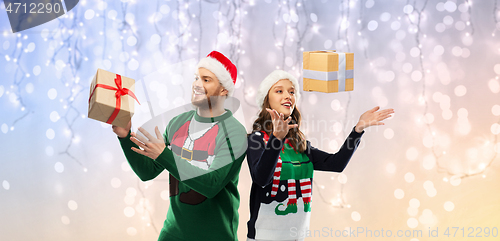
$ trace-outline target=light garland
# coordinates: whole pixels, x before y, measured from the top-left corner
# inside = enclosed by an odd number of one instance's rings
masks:
[[[495,32],[499,29],[500,29],[500,11],[498,1],[500,0],[494,0],[493,14],[494,24],[495,22],[494,30],[492,34],[493,38],[495,36]]]
[[[60,87],[57,103],[52,103],[56,108],[62,107],[59,125],[69,140],[64,139],[59,153],[63,158],[75,162],[83,171],[87,171],[86,157],[80,156],[75,150],[81,146],[81,123],[80,118],[85,119],[86,106],[82,105],[82,100],[86,101],[88,82],[82,80],[82,73],[87,71],[87,60],[96,61],[90,69],[107,65],[113,61],[115,67],[123,67],[126,75],[144,75],[143,63],[135,65],[141,57],[146,64],[150,51],[159,53],[163,56],[162,63],[174,63],[197,55],[199,59],[203,57],[202,47],[222,48],[238,67],[249,53],[242,42],[251,34],[242,24],[247,15],[247,11],[255,5],[256,1],[205,1],[197,0],[168,2],[168,12],[158,0],[147,12],[138,14],[134,21],[133,12],[140,8],[134,1],[123,0],[115,5],[113,10],[99,7],[94,11],[95,19],[103,20],[102,26],[93,22],[91,31],[82,7],[74,9],[64,16],[55,20],[58,30],[42,34],[42,38],[53,47],[48,58],[44,60],[45,67],[55,67],[57,73],[49,76],[61,76],[61,82],[64,87]],[[491,154],[474,158],[460,157],[445,163],[451,153],[446,153],[436,144],[440,139],[442,126],[427,120],[431,116],[435,116],[431,109],[436,105],[430,100],[440,89],[431,84],[436,74],[430,65],[435,64],[432,59],[432,54],[425,53],[429,46],[427,41],[431,40],[432,32],[424,29],[431,16],[436,16],[430,7],[434,4],[455,3],[462,14],[460,23],[466,26],[453,31],[463,38],[479,37],[483,25],[477,17],[472,23],[472,14],[478,12],[483,3],[471,0],[438,2],[409,0],[405,4],[412,6],[413,11],[403,13],[395,23],[404,19],[411,29],[411,48],[418,50],[419,65],[415,64],[411,67],[419,70],[423,76],[415,86],[422,87],[417,96],[424,111],[417,110],[419,121],[416,126],[422,126],[420,140],[430,138],[432,144],[415,152],[434,157],[435,161],[431,168],[425,167],[425,157],[414,157],[428,170],[435,168],[438,173],[443,174],[442,180],[453,185],[468,177],[484,177],[497,170],[492,168],[498,158],[500,144],[495,124],[500,125],[500,120],[489,121],[493,138],[489,134],[476,142],[467,142],[467,146],[479,153],[484,150]],[[379,65],[374,57],[375,51],[368,50],[367,40],[373,36],[374,30],[369,28],[366,19],[372,16],[366,4],[373,5],[371,0],[342,0],[337,24],[328,23],[323,26],[313,20],[312,12],[317,2],[301,0],[281,1],[268,2],[266,8],[271,8],[276,17],[273,24],[273,34],[274,44],[261,46],[267,50],[277,53],[277,64],[272,68],[286,69],[300,76],[301,62],[301,53],[308,42],[309,34],[315,34],[320,29],[326,33],[336,35],[338,44],[333,45],[340,51],[363,51],[366,60],[372,61],[373,65],[366,64],[367,70],[371,69],[377,73]],[[34,77],[26,64],[31,56],[29,43],[35,36],[21,34],[9,35],[6,29],[3,35],[5,39],[13,37],[2,51],[8,49],[1,55],[15,71],[13,81],[4,83],[6,100],[13,99],[14,111],[7,123],[11,123],[6,131],[3,124],[1,129],[5,133],[19,129],[29,118],[35,112],[24,92],[26,83]],[[348,192],[340,181],[339,190],[335,190],[318,178],[314,183],[318,201],[334,208],[350,208]],[[155,211],[152,204],[145,199],[149,196],[146,189],[151,185],[134,179],[143,201],[137,202],[135,207],[145,211],[134,217],[142,219],[144,227],[151,227],[157,235],[162,224],[154,223]],[[214,33],[202,30],[202,14],[207,16],[205,7],[211,4],[218,4],[218,10],[221,14],[216,21],[217,36],[222,33],[230,40],[228,44],[210,40]],[[240,68],[239,77],[246,97],[252,97],[255,93],[255,82],[244,80],[249,75]],[[488,18],[489,23],[495,22],[495,29],[486,35],[494,37],[500,25],[499,0],[494,0],[493,19]],[[114,38],[108,32],[118,30],[121,46],[121,52],[127,54],[122,58],[112,51]],[[104,46],[103,51],[87,57],[87,44],[100,47]],[[149,30],[160,37],[159,43],[153,48],[147,47],[151,39]],[[351,98],[351,95],[342,109],[344,109],[346,125]],[[4,189],[15,189],[18,183],[4,181]],[[56,162],[56,172],[63,172],[62,162]],[[150,28],[144,27],[142,17],[148,21],[151,15]],[[431,185],[426,185],[426,190],[432,194],[437,190]],[[478,167],[472,166],[469,160],[480,161]],[[179,91],[177,95],[186,100],[185,91]],[[37,45],[36,52],[45,54],[45,50]],[[389,174],[396,173],[396,165],[392,165]],[[91,1],[80,1],[81,6],[90,5]],[[450,140],[451,146],[456,148],[458,141]],[[246,105],[255,107],[254,103],[245,99]],[[64,216],[63,224],[69,223],[69,216]],[[491,82],[498,82],[499,77],[493,75]],[[416,179],[412,172],[406,181]],[[453,169],[454,165],[461,165],[464,169]],[[160,178],[154,181],[167,182],[165,178]],[[92,1],[92,3],[103,4],[105,1]],[[292,16],[298,16],[298,21],[292,21]],[[169,18],[175,13],[179,18]],[[359,9],[359,16],[355,16],[357,11],[352,9]],[[118,11],[118,19],[112,11]],[[468,114],[465,108],[460,113]],[[122,60],[120,64],[115,63],[117,59]],[[288,22],[282,17],[288,15]],[[445,118],[447,124],[453,122]],[[402,190],[398,189],[398,198]],[[397,13],[390,13],[397,18]],[[163,18],[157,16],[162,12]],[[432,171],[421,171],[427,174]],[[88,32],[96,30],[96,34]],[[409,33],[403,28],[402,32]]]
[[[430,70],[425,70],[423,63],[424,56],[423,53],[421,39],[420,35],[421,33],[420,25],[423,12],[429,0],[426,0],[423,5],[421,9],[417,8],[414,0],[412,7],[417,16],[414,22],[410,14],[411,13],[406,13],[407,18],[410,23],[416,27],[416,31],[415,36],[416,46],[419,51],[419,58],[420,68],[422,75],[422,91],[421,95],[419,99],[424,105],[424,112],[422,118],[426,120],[429,113],[429,104],[426,97],[427,93],[426,92],[427,87],[426,82],[426,73],[430,73]],[[438,172],[444,172],[452,176],[457,176],[463,179],[464,178],[483,174],[486,170],[487,167],[489,167],[496,157],[496,152],[481,171],[471,173],[469,172],[461,172],[459,173],[451,171],[445,167],[440,164],[440,159],[446,154],[438,154],[435,147],[436,140],[437,142],[435,131],[433,131],[430,122],[428,121],[424,121],[428,132],[431,133],[432,139],[432,143],[431,150],[433,155],[436,160],[436,164]],[[470,19],[471,13],[472,4],[470,0],[465,0],[465,6],[469,15],[469,19],[466,24],[471,27],[471,33],[466,32],[466,36],[472,35],[474,32],[474,28],[472,23]],[[494,136],[495,144],[498,143],[496,135]],[[409,0],[407,2],[409,5]]]
[[[14,79],[12,85],[10,85],[10,91],[6,91],[6,94],[9,94],[11,96],[15,96],[15,98],[9,98],[15,105],[20,104],[20,110],[25,113],[13,121],[10,127],[10,131],[14,131],[16,123],[27,117],[31,113],[32,115],[33,111],[27,111],[26,106],[23,99],[23,95],[21,93],[21,85],[23,81],[30,77],[30,74],[26,72],[21,64],[21,59],[23,58],[24,54],[30,52],[28,48],[22,49],[23,43],[22,41],[28,39],[27,35],[22,36],[19,32],[16,36],[16,41],[14,47],[13,53],[10,55],[5,55],[5,57],[8,62],[11,60],[16,65],[15,68]]]

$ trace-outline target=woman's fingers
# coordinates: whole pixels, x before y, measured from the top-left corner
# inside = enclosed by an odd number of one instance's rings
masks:
[[[390,109],[388,109],[386,110],[380,111],[381,114],[390,114],[394,113],[394,110]]]
[[[385,115],[381,116],[377,119],[382,120],[386,119],[390,117],[390,114]]]
[[[271,116],[271,118],[273,121],[277,119],[276,112],[277,111],[267,108],[266,109]]]
[[[394,113],[394,110],[392,109],[384,109],[386,110],[382,110],[377,113],[384,114],[390,114]]]
[[[281,119],[281,114],[279,113],[275,110],[272,111],[274,111],[277,118],[277,119]]]
[[[371,112],[375,112],[381,108],[378,106],[377,106],[370,110]]]

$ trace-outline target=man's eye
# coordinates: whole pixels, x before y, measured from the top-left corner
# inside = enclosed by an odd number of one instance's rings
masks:
[[[205,82],[209,82],[209,79],[204,79]]]
[[[282,91],[281,90],[277,90],[277,93],[282,93]]]

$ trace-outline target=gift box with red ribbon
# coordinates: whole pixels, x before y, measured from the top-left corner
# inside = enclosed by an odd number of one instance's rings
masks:
[[[94,77],[90,87],[88,117],[96,120],[121,127],[126,128],[134,113],[134,101],[138,101],[134,93],[135,80],[100,69],[98,69],[96,74]]]

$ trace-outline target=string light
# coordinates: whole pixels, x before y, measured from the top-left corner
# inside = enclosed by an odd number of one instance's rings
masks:
[[[493,38],[495,36],[495,32],[499,29],[500,29],[500,11],[498,1],[500,0],[494,0],[493,14],[494,24],[495,22],[494,30],[492,34]]]
[[[423,59],[424,59],[420,35],[421,34],[420,23],[421,25],[422,16],[424,16],[424,10],[428,2],[429,1],[425,1],[421,9],[417,9],[415,1],[411,7],[412,11],[407,11],[406,16],[410,23],[416,27],[415,39],[419,54],[420,58],[419,59],[420,67],[422,75],[422,93],[419,98],[419,102],[424,104],[424,117],[429,115],[429,104],[426,98],[425,99],[427,86],[426,81],[426,74],[430,73],[430,70],[424,71]],[[460,178],[464,178],[468,177],[482,174],[491,164],[496,157],[496,153],[492,158],[487,165],[485,164],[480,170],[476,172],[466,171],[459,173],[451,171],[447,168],[443,167],[440,162],[442,155],[438,155],[435,148],[436,138],[435,131],[432,130],[431,123],[427,121],[424,121],[425,124],[429,133],[432,133],[432,142],[431,149],[432,153],[436,160],[437,169],[441,172],[445,172],[449,175],[454,176],[459,176]],[[466,31],[465,36],[471,36],[474,32],[473,24],[470,20],[472,4],[471,0],[466,0],[465,6],[468,10],[469,18],[466,25],[471,27],[471,33],[467,32]],[[497,143],[497,137],[495,134],[495,143]],[[410,15],[414,12],[416,13],[416,18],[414,15]],[[421,122],[421,120],[419,119],[416,121]],[[410,2],[408,0],[407,4]]]
[[[44,66],[61,68],[69,74],[60,79],[64,86],[54,103],[65,109],[60,117],[67,130],[68,143],[60,154],[66,155],[75,161],[85,172],[89,171],[74,150],[85,141],[76,127],[86,116],[81,105],[77,105],[87,91],[88,83],[79,76],[80,66],[90,59],[92,63],[97,57],[86,55],[83,44],[92,41],[98,41],[94,45],[104,46],[99,55],[102,64],[122,59],[110,51],[113,44],[109,29],[116,27],[122,52],[129,53],[123,62],[126,72],[135,71],[125,67],[132,57],[139,60],[151,39],[140,32],[132,13],[136,10],[134,5],[135,1],[121,1],[116,18],[108,18],[110,11],[104,10],[96,11],[95,17],[102,21],[102,29],[97,28],[96,33],[85,32],[87,23],[77,8],[71,11],[71,15],[58,19],[58,31],[53,31],[40,38],[53,49]],[[314,7],[312,1],[291,0],[274,2],[268,5],[278,11],[273,25],[274,50],[277,54],[278,61],[272,64],[271,68],[290,70],[300,76],[301,62],[301,53],[307,43],[305,36],[310,33],[320,37],[326,33],[337,33],[337,39],[334,45],[337,50],[350,52],[354,42],[359,44],[359,48],[363,50],[367,68],[376,74],[380,73],[378,59],[369,59],[367,40],[372,33],[364,16],[367,0],[342,0],[337,25],[321,25],[312,19],[311,11]],[[203,57],[202,42],[206,43],[202,28],[202,4],[209,3],[219,3],[217,22],[217,36],[223,36],[215,42],[215,48],[228,48],[228,55],[238,66],[243,65],[245,50],[242,40],[248,38],[248,34],[242,26],[242,18],[248,14],[247,8],[255,6],[255,1],[171,1],[168,6],[174,6],[170,15],[177,14],[177,21],[172,21],[171,25],[166,24],[166,13],[160,18],[161,8],[159,1],[152,15],[153,32],[160,36],[160,41],[153,49],[158,50],[164,58],[164,62],[178,62],[197,54],[199,59]],[[454,154],[435,146],[443,132],[431,120],[440,116],[433,113],[433,106],[428,92],[432,86],[434,71],[429,65],[434,60],[432,54],[424,53],[425,48],[433,41],[433,34],[423,32],[421,27],[426,25],[424,20],[433,14],[426,6],[429,1],[425,1],[423,7],[417,7],[417,1],[413,1],[412,12],[405,13],[406,17],[402,20],[401,16],[393,16],[399,21],[406,21],[411,25],[410,34],[415,34],[415,44],[421,75],[422,92],[417,95],[417,101],[424,106],[425,112],[412,120],[419,121],[430,134],[432,154],[435,158],[438,171],[446,174],[442,181],[453,185],[457,177],[461,179],[471,176],[479,175],[483,178],[487,178],[486,172],[497,157],[496,151],[478,164],[476,169],[458,171],[444,165],[443,158],[450,158]],[[6,88],[5,95],[12,95],[13,104],[18,112],[15,120],[4,129],[14,131],[19,123],[33,112],[22,88],[34,75],[23,65],[30,56],[29,43],[37,37],[20,34],[9,34],[5,30],[2,36],[15,38],[15,43],[10,46],[9,53],[2,53],[8,64],[15,67],[14,82]],[[340,183],[340,190],[330,197],[331,186],[321,182],[322,187],[314,180],[316,193],[321,201],[336,208],[351,208],[345,201],[349,198],[344,191],[344,183]],[[159,225],[150,218],[154,212],[153,207],[147,200],[146,190],[152,189],[150,184],[141,185],[138,180],[137,186],[142,198],[140,205],[145,212],[141,216],[144,226],[153,227],[157,234]],[[467,12],[462,19],[465,29],[459,30],[460,36],[470,38],[481,31],[475,32],[472,20],[472,1],[465,0],[462,7]],[[484,149],[493,149],[499,144],[495,133],[493,138],[485,138],[472,146],[479,152]],[[242,90],[249,100],[254,100],[255,90],[251,85],[245,86],[249,81],[242,81]],[[350,93],[346,104],[339,108],[345,116],[343,123],[347,124],[348,113],[351,97]],[[499,17],[498,0],[493,9],[495,28],[499,27]],[[349,9],[359,6],[359,16],[350,16],[357,14]],[[135,44],[128,45],[129,36],[135,40]],[[239,74],[241,81],[245,78],[246,71]],[[248,106],[256,106],[252,101],[248,101]],[[497,29],[491,34],[494,38]],[[81,1],[82,7],[87,1]],[[60,60],[64,65],[57,65]],[[458,158],[457,163],[464,162]],[[145,66],[141,63],[141,69]]]

